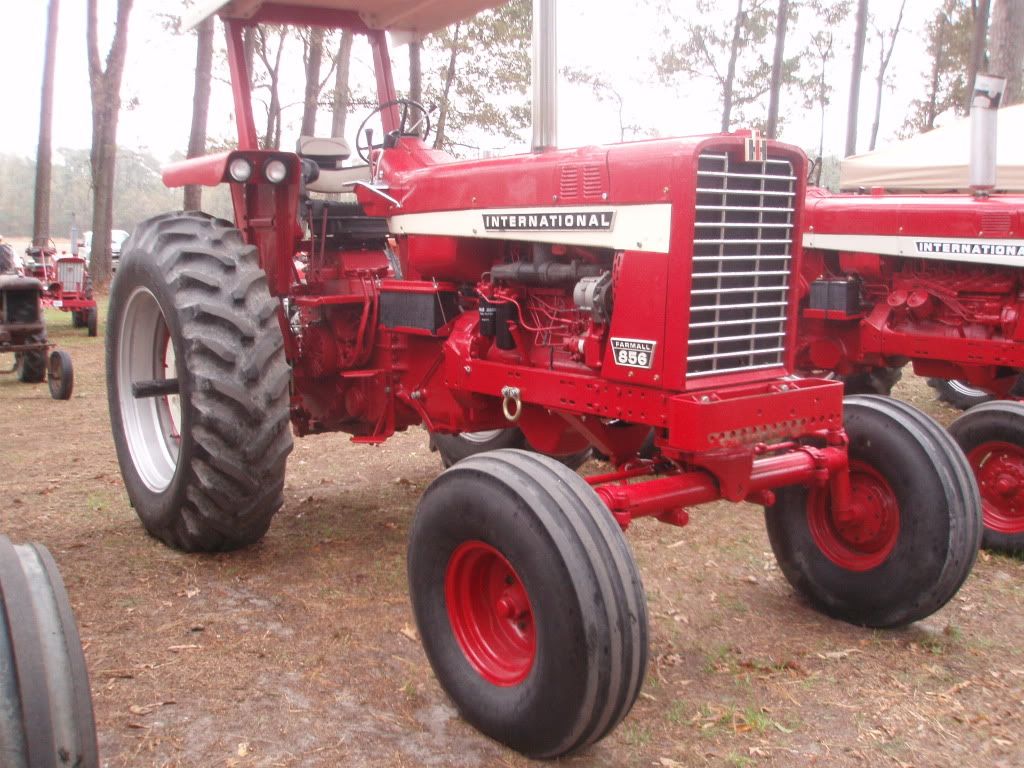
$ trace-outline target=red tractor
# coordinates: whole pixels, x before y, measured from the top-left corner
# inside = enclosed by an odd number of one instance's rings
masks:
[[[724,499],[762,504],[772,548],[787,579],[819,610],[846,621],[877,627],[900,626],[929,615],[950,600],[971,570],[982,531],[977,488],[962,453],[945,431],[913,408],[889,399],[844,396],[840,382],[794,376],[806,158],[798,149],[738,133],[567,150],[553,148],[553,5],[540,0],[533,15],[540,29],[533,154],[459,162],[425,143],[429,114],[395,92],[385,29],[420,35],[496,4],[496,0],[389,2],[374,0],[217,1],[203,6],[224,20],[239,132],[238,149],[171,165],[163,175],[168,186],[229,184],[235,222],[195,213],[169,213],[141,223],[126,243],[112,288],[107,338],[107,383],[114,441],[129,498],[149,533],[179,549],[206,551],[240,548],[263,537],[280,505],[292,435],[344,430],[357,442],[374,444],[417,424],[442,435],[516,427],[535,450],[564,457],[595,445],[617,470],[585,479],[548,455],[513,449],[482,452],[455,463],[432,483],[419,502],[409,536],[408,573],[413,610],[430,664],[466,719],[488,735],[531,756],[554,757],[594,744],[626,716],[641,690],[647,661],[648,625],[644,586],[622,530],[639,517],[683,526],[689,506]],[[245,26],[264,23],[346,28],[369,38],[380,105],[364,119],[355,145],[364,166],[347,167],[346,142],[301,137],[297,153],[258,148],[242,42]],[[660,454],[655,462],[634,458],[653,427]],[[354,190],[354,203],[322,196]]]
[[[48,247],[29,246],[26,251],[25,275],[38,279],[43,286],[43,304],[47,307],[53,307],[72,314],[72,323],[75,328],[86,328],[90,337],[96,336],[98,316],[97,305],[92,292],[92,282],[84,259],[77,256],[57,255],[56,249],[52,245]]]
[[[869,194],[832,194],[814,189],[807,194],[804,222],[803,301],[800,313],[797,367],[806,371],[839,373],[847,383],[847,392],[889,393],[907,361],[950,403],[965,408],[980,400],[996,399],[971,409],[953,423],[949,429],[966,454],[980,486],[985,522],[984,546],[1005,551],[1024,551],[1024,404],[1012,401],[1023,394],[1024,342],[1024,194],[992,194],[987,177],[994,177],[994,167],[971,170],[980,180],[973,194],[888,194],[877,188]],[[977,133],[975,155],[994,150],[994,138]],[[976,120],[984,123],[986,106],[976,106]]]

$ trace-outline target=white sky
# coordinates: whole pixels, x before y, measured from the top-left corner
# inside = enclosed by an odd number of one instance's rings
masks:
[[[588,69],[603,76],[625,95],[626,121],[648,126],[664,137],[717,131],[720,109],[714,89],[706,82],[690,82],[671,89],[658,83],[647,55],[656,48],[664,21],[646,7],[623,12],[624,4],[610,0],[559,0],[559,65]],[[132,13],[122,101],[139,100],[136,107],[122,112],[118,133],[119,145],[150,150],[160,158],[185,149],[190,122],[195,49],[194,37],[169,33],[157,14],[181,12],[178,0],[136,0]],[[0,128],[0,151],[35,156],[47,6],[47,0],[0,0],[0,29],[4,30],[4,67],[0,79],[0,100],[4,115]],[[90,145],[91,117],[85,46],[85,1],[65,0],[61,3],[54,120],[54,147],[86,148]],[[908,0],[904,24],[890,70],[899,86],[886,94],[879,145],[896,135],[909,99],[923,91],[922,71],[928,66],[922,30],[939,0]],[[619,141],[618,117],[611,102],[596,100],[589,89],[562,82],[559,86],[559,146],[566,147]],[[841,153],[845,142],[845,118],[850,67],[849,44],[853,19],[836,31],[838,53],[829,76],[834,91],[826,120],[825,153]],[[819,116],[794,110],[782,104],[787,121],[782,138],[810,150],[817,150]],[[865,60],[868,70],[862,75],[859,150],[866,151],[873,115],[876,48],[869,47]],[[215,83],[210,119],[210,137],[234,137],[230,92],[225,83]],[[291,40],[292,74],[287,77],[291,92],[283,97],[285,103],[301,100],[301,45]],[[871,0],[871,9],[883,24],[893,21],[899,3]],[[407,67],[405,47],[392,49],[396,79],[401,87]],[[110,35],[115,0],[100,0],[102,29]],[[301,107],[292,107],[285,115],[285,146],[296,138],[288,123],[298,123]],[[353,78],[373,76],[367,64],[353,66]],[[320,130],[325,133],[331,117],[322,109]],[[356,126],[364,115],[356,112],[349,122]],[[503,152],[527,150],[523,147],[502,147]],[[109,41],[101,39],[102,56]],[[790,42],[798,45],[791,27]]]

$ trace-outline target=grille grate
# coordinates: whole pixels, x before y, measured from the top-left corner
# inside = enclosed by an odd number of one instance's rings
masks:
[[[776,367],[783,363],[792,252],[794,198],[797,182],[790,162],[769,158],[763,161],[745,162],[725,153],[706,152],[700,156],[698,166],[690,324],[687,367],[688,378]]]
[[[84,276],[85,268],[83,262],[75,260],[69,260],[57,259],[57,279],[61,284],[64,291],[79,293],[84,290]]]

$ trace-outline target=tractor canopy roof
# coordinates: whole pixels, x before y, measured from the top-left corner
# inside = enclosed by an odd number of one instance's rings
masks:
[[[218,14],[223,18],[252,23],[263,21],[270,23],[318,24],[317,19],[340,18],[342,14],[351,14],[368,29],[396,31],[407,37],[423,36],[431,32],[472,16],[483,10],[501,5],[507,0],[210,0],[201,0],[191,11],[183,15],[182,27],[187,29],[195,26],[211,15]],[[336,26],[324,22],[323,26]]]

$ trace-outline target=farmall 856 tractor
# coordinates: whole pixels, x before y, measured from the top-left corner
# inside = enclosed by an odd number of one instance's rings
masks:
[[[969,406],[967,387],[980,388],[982,395],[1000,398],[971,409],[949,427],[968,458],[982,491],[985,546],[1006,551],[1024,551],[1024,404],[1012,400],[1024,393],[1018,390],[1024,358],[1024,195],[995,193],[995,126],[1002,79],[980,76],[974,99],[969,193],[925,194],[892,194],[876,188],[871,194],[833,194],[811,189],[805,210],[803,280],[808,287],[801,312],[797,365],[804,370],[837,372],[847,378],[847,390],[888,393],[907,361],[955,404]]]
[[[383,0],[219,1],[204,4],[225,22],[239,131],[239,149],[172,165],[164,172],[167,184],[230,184],[234,223],[191,212],[162,215],[141,224],[126,244],[112,289],[107,341],[109,403],[118,457],[131,501],[148,532],[176,548],[209,551],[246,546],[263,536],[280,504],[292,434],[346,431],[358,442],[378,443],[415,424],[441,434],[518,427],[537,451],[565,455],[594,444],[618,466],[615,472],[585,479],[550,457],[515,449],[482,453],[457,462],[430,485],[418,505],[408,541],[408,573],[413,610],[430,664],[466,719],[486,734],[527,754],[552,758],[602,739],[629,711],[644,680],[648,644],[645,593],[622,529],[641,516],[682,526],[692,505],[723,499],[761,504],[774,551],[785,576],[814,606],[834,617],[877,628],[902,625],[930,614],[951,599],[971,569],[982,532],[978,491],[964,457],[947,433],[910,406],[882,398],[843,396],[840,382],[793,376],[806,158],[796,149],[738,134],[555,150],[553,4],[537,3],[534,153],[461,162],[426,146],[427,113],[395,93],[385,30],[422,34],[496,4],[493,0],[396,2]],[[258,149],[241,37],[246,24],[283,23],[353,29],[372,46],[379,106],[370,116],[382,129],[358,131],[357,150],[369,169],[345,169],[345,142],[302,138],[297,153]],[[652,427],[661,453],[659,463],[633,460]],[[317,196],[354,188],[357,205]]]

